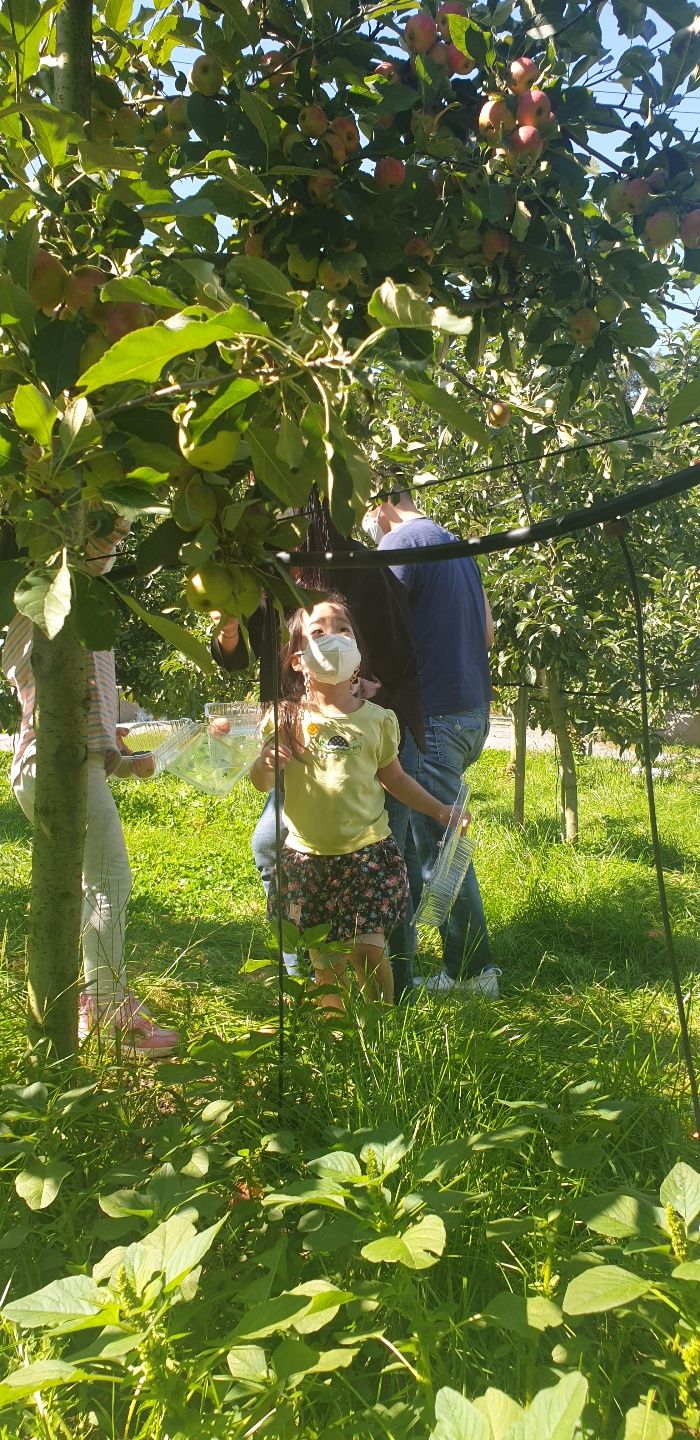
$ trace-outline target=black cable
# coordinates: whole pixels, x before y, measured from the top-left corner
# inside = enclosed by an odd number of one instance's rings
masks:
[[[645,644],[642,605],[637,577],[632,557],[623,533],[616,532],[628,572],[634,609],[640,685],[640,705],[643,758],[651,835],[667,957],[672,977],[680,1027],[682,1049],[690,1088],[695,1127],[693,1138],[700,1141],[700,1099],[690,1040],[686,1010],[670,920],[657,823],[648,713]]]
[[[278,1121],[281,1129],[283,1121],[285,1051],[285,1018],[284,985],[285,976],[282,901],[283,888],[281,820],[281,774],[279,748],[279,627],[278,618],[272,598],[268,593],[266,597],[266,616],[268,628],[270,652],[273,657],[272,672],[272,697],[274,732],[274,746],[275,842],[275,853],[277,918],[278,970],[278,1054],[277,1097]]]
[[[700,468],[692,465],[648,485],[636,487],[620,496],[598,501],[557,518],[549,518],[524,527],[491,533],[475,539],[453,541],[433,546],[376,550],[362,549],[338,552],[278,552],[275,558],[280,563],[302,568],[339,569],[385,568],[402,564],[424,564],[525,547],[542,541],[564,537],[607,520],[612,520],[651,506],[670,496],[688,491],[700,484]],[[406,487],[399,485],[393,493]]]

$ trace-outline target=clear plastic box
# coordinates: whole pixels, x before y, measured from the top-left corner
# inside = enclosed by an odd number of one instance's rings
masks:
[[[210,755],[213,764],[229,769],[238,767],[237,779],[247,772],[261,749],[260,726],[265,712],[259,705],[243,702],[232,702],[228,703],[210,702],[205,707]]]
[[[173,721],[163,720],[144,721],[133,724],[122,735],[123,745],[132,753],[142,753],[156,754],[161,745],[171,739],[173,735],[180,732],[184,726],[191,725],[191,721],[186,719]]]
[[[247,752],[244,757],[224,746],[217,747],[213,754],[206,723],[187,721],[168,739],[160,746],[156,754],[156,775],[165,770],[192,785],[205,794],[221,797],[227,796],[235,785],[249,769],[258,751],[257,744],[253,753]]]
[[[445,922],[459,893],[474,853],[474,842],[462,830],[462,824],[468,812],[470,789],[463,781],[455,802],[429,878],[426,882],[414,918],[415,923],[437,927]]]

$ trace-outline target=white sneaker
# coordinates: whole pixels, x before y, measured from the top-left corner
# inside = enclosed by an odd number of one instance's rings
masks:
[[[447,994],[456,988],[457,983],[446,971],[442,970],[436,974],[426,978],[421,976],[414,977],[414,986],[422,988],[429,994],[438,995]]]
[[[501,973],[499,968],[491,966],[476,975],[463,981],[457,981],[443,970],[427,978],[414,976],[414,985],[425,989],[427,993],[434,995],[445,995],[455,990],[461,993],[477,994],[485,998],[495,1000],[499,998],[498,978]]]

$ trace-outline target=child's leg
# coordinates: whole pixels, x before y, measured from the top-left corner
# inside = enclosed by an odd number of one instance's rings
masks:
[[[379,931],[363,937],[358,941],[349,955],[349,959],[365,997],[370,1000],[381,1000],[388,1004],[393,1004],[394,988],[393,972],[388,954],[385,936]]]
[[[325,955],[312,949],[309,954],[313,968],[316,985],[323,987],[334,987],[333,993],[326,993],[315,997],[323,1008],[344,1010],[343,992],[347,992],[347,965],[348,955],[344,953]]]

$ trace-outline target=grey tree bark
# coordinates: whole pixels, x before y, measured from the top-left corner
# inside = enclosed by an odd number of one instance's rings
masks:
[[[556,666],[549,666],[546,671],[546,683],[553,729],[557,743],[558,753],[560,796],[560,814],[562,838],[566,843],[577,844],[579,835],[577,776],[574,751],[569,730],[569,722],[562,696]]]

